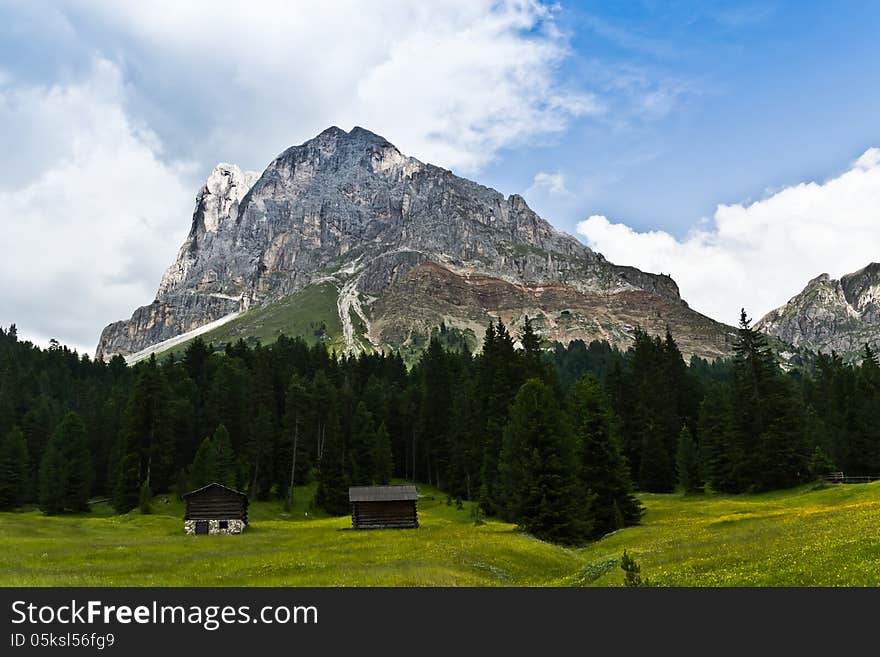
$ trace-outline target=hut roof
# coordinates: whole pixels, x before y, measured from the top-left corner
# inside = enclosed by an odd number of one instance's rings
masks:
[[[193,495],[204,492],[212,488],[216,488],[233,493],[247,500],[247,494],[215,482],[202,487],[187,493],[182,496],[184,499]]]
[[[417,500],[417,493],[415,485],[391,485],[389,486],[369,486],[353,487],[349,488],[349,498],[350,502],[393,501],[404,501]]]

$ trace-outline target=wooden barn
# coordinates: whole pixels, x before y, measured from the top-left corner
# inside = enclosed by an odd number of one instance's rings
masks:
[[[391,486],[374,486],[352,487],[348,490],[352,511],[352,528],[357,529],[400,528],[418,528],[416,487],[412,485],[393,485]]]
[[[240,534],[248,523],[247,511],[249,502],[246,494],[217,483],[213,483],[183,495],[185,503],[184,530],[186,535],[217,534]]]

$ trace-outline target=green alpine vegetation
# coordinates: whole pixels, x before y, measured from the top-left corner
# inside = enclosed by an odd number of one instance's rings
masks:
[[[620,564],[624,551],[637,563],[641,580],[659,586],[880,586],[880,482],[870,484],[821,486],[811,485],[771,493],[727,495],[640,494],[645,511],[641,524],[623,529],[580,548],[564,547],[532,538],[508,523],[490,518],[475,526],[469,502],[459,509],[438,490],[420,484],[420,529],[352,531],[350,517],[329,517],[309,509],[315,484],[297,488],[291,512],[285,514],[280,501],[256,502],[250,508],[251,526],[239,536],[194,537],[182,535],[182,503],[173,496],[154,498],[150,516],[136,511],[119,516],[106,504],[95,505],[91,514],[46,516],[37,511],[0,514],[0,586],[623,586],[625,575]]]
[[[18,340],[14,325],[0,334],[0,502],[6,510],[37,505],[47,516],[89,512],[89,499],[106,499],[118,515],[139,511],[161,516],[153,497],[171,498],[215,480],[249,493],[251,501],[296,509],[303,485],[311,487],[310,510],[333,515],[347,514],[347,487],[405,480],[427,485],[477,517],[497,518],[540,540],[581,548],[610,534],[638,526],[651,495],[681,491],[695,501],[706,493],[751,494],[800,486],[833,470],[856,476],[880,476],[880,364],[867,347],[860,365],[819,354],[814,370],[789,373],[780,368],[772,349],[743,312],[732,359],[725,361],[684,360],[673,335],[653,336],[637,329],[633,346],[624,353],[604,343],[557,345],[545,350],[529,320],[515,338],[500,320],[488,325],[480,354],[472,354],[465,343],[451,350],[436,335],[410,369],[398,352],[335,356],[324,343],[279,335],[270,346],[237,340],[218,352],[198,337],[181,352],[127,366],[121,358],[95,362],[56,344],[45,350]]]

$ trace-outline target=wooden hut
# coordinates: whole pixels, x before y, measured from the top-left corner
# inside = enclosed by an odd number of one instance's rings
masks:
[[[357,529],[400,528],[418,528],[416,487],[412,485],[394,485],[392,486],[374,486],[352,487],[348,490],[352,511],[352,528]]]
[[[249,502],[246,494],[217,483],[213,483],[183,495],[185,503],[184,530],[187,535],[216,534],[240,534],[248,523],[247,511]]]

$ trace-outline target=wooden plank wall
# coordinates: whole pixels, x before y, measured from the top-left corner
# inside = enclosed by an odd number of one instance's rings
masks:
[[[418,528],[416,501],[385,501],[383,502],[352,502],[352,526],[356,529],[399,528]]]
[[[213,519],[217,520],[236,519],[247,521],[247,511],[242,497],[219,488],[213,488],[186,498],[186,510],[185,519]]]

